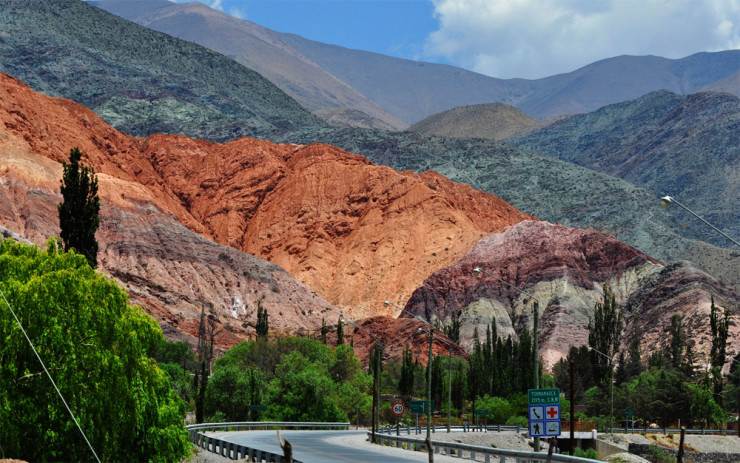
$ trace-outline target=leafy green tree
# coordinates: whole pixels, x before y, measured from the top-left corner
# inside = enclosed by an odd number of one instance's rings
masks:
[[[371,416],[372,404],[372,376],[365,373],[358,372],[355,376],[337,385],[334,401],[338,406],[347,416],[350,422],[370,422],[372,418]]]
[[[261,301],[259,301],[257,311],[257,318],[256,331],[257,337],[267,337],[269,330],[269,326],[268,313],[266,308],[264,308]]]
[[[593,365],[591,362],[591,354],[586,346],[577,347],[573,346],[570,349],[567,357],[557,362],[553,368],[553,373],[555,377],[556,386],[563,391],[570,391],[571,378],[570,377],[570,362],[574,362],[574,390],[575,401],[579,403],[583,400],[585,392],[597,383],[593,375]]]
[[[459,343],[460,329],[460,325],[459,314],[454,316],[451,321],[449,325],[445,325],[443,331],[445,335],[455,343]]]
[[[663,369],[654,367],[642,372],[636,380],[631,397],[635,404],[635,409],[639,415],[665,426],[676,422],[679,418],[683,422],[690,422],[691,414],[690,410],[691,398],[690,392],[685,382],[685,377],[678,369]]]
[[[214,373],[208,382],[205,397],[205,416],[214,416],[219,410],[227,421],[248,421],[256,418],[256,411],[250,411],[249,406],[261,404],[263,400],[262,396],[266,386],[264,375],[260,370],[251,367],[240,368],[230,365],[225,367],[214,369]]]
[[[355,357],[353,348],[345,343],[336,347],[330,360],[329,371],[332,380],[339,384],[350,380],[356,376],[360,370],[360,364],[359,359]]]
[[[99,215],[100,203],[98,195],[98,181],[93,169],[80,163],[82,152],[75,146],[70,152],[69,163],[63,161],[63,176],[61,182],[61,193],[64,201],[58,205],[58,213],[62,239],[65,251],[72,249],[85,256],[90,266],[96,269],[98,245],[95,234],[99,226]]]
[[[191,447],[183,424],[182,403],[170,386],[167,376],[147,354],[163,339],[162,333],[156,322],[139,308],[129,305],[126,293],[112,281],[96,273],[82,255],[61,252],[54,240],[49,241],[46,251],[6,240],[0,243],[0,287],[10,305],[0,300],[0,437],[4,455],[31,461],[88,461],[93,459],[91,452],[38,361],[10,311],[13,307],[21,323],[99,457],[102,461],[179,461],[187,455]]]
[[[712,392],[707,388],[690,383],[686,385],[689,391],[691,420],[695,422],[698,421],[705,427],[709,424],[713,424],[720,425],[725,422],[725,413],[721,406],[714,400]]]
[[[640,341],[642,337],[641,327],[637,326],[630,341],[628,349],[629,357],[626,366],[626,374],[627,378],[631,378],[640,374],[643,369],[642,362],[642,358],[640,346]]]
[[[725,397],[723,402],[726,408],[737,413],[740,411],[740,353],[733,360],[730,367],[730,372],[727,378],[728,386],[724,391]]]
[[[488,411],[487,419],[489,423],[494,423],[501,424],[505,423],[513,416],[517,414],[514,406],[507,400],[501,397],[492,397],[486,394],[479,401],[477,405],[477,409],[484,409]]]
[[[268,415],[275,420],[286,421],[347,421],[348,417],[335,401],[336,395],[336,384],[331,380],[326,366],[318,362],[312,362],[299,352],[292,352],[283,356],[277,366],[275,376],[269,384],[267,396],[268,406]]]
[[[170,383],[173,389],[182,400],[181,409],[183,414],[187,413],[190,409],[189,403],[194,397],[193,383],[191,373],[185,370],[178,363],[164,363],[158,362],[159,367],[168,375]]]
[[[413,356],[410,346],[407,343],[404,348],[402,359],[402,363],[400,377],[398,384],[399,394],[404,402],[409,402],[414,392],[415,377],[414,379],[415,371]]]
[[[710,355],[710,361],[712,368],[712,383],[715,398],[722,404],[723,393],[723,380],[721,372],[723,366],[726,360],[726,343],[729,332],[730,318],[730,314],[729,310],[725,309],[723,316],[719,316],[719,311],[714,302],[714,296],[711,297],[710,324],[712,340]]]
[[[190,371],[194,371],[196,363],[195,355],[190,345],[187,341],[173,342],[164,339],[155,345],[153,350],[150,354],[159,364],[171,363],[178,364],[183,370]]]

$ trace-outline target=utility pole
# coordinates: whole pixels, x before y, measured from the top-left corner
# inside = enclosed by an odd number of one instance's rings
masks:
[[[430,433],[431,417],[431,390],[432,368],[434,328],[430,328],[429,333],[429,354],[427,366],[427,404],[426,402],[427,410],[426,442],[429,458],[429,463],[433,463],[434,459],[433,456],[434,454],[432,446]]]
[[[538,302],[535,298],[533,309],[534,307],[534,321],[533,332],[534,344],[533,348],[534,362],[534,388],[539,390],[539,369],[538,342],[538,337],[539,329],[538,331],[539,317],[539,307]],[[540,449],[540,441],[539,437],[534,437],[534,451],[539,453]]]
[[[575,416],[575,363],[572,358],[570,361],[570,454],[574,456],[575,444],[575,440],[574,436],[575,430],[575,424],[574,420]]]
[[[447,428],[447,433],[451,432],[451,383],[452,385],[451,378],[452,356],[452,346],[448,345],[449,354],[448,361],[448,405]]]

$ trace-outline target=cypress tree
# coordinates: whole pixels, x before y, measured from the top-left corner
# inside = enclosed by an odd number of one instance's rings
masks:
[[[339,345],[344,344],[344,343],[343,322],[341,318],[341,316],[338,320],[337,325],[337,345]]]
[[[72,249],[76,252],[85,256],[90,266],[96,269],[98,244],[95,238],[95,234],[99,226],[99,215],[100,203],[98,195],[98,181],[93,169],[80,163],[82,152],[75,146],[70,152],[69,164],[63,161],[63,176],[61,182],[61,193],[64,201],[58,205],[58,213],[62,239],[65,251]]]
[[[263,307],[261,301],[258,302],[257,316],[256,333],[258,338],[265,337],[268,335],[269,328],[268,315],[266,308]]]

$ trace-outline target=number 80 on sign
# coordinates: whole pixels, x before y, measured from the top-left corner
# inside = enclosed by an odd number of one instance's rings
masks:
[[[395,401],[392,405],[391,409],[393,414],[396,416],[400,416],[404,414],[405,410],[405,407],[402,401]]]

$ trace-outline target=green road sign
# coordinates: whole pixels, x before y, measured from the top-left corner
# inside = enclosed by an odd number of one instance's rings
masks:
[[[410,412],[414,414],[424,414],[427,412],[426,407],[427,401],[410,401]],[[431,401],[431,410],[435,409],[434,408],[434,401]]]
[[[481,416],[489,414],[487,409],[478,409],[480,410],[475,410],[475,414]]]
[[[545,389],[528,389],[528,405],[537,405],[560,404],[560,390],[557,388],[549,388]]]
[[[248,408],[253,411],[263,411],[267,409],[267,406],[265,405],[259,404],[255,404],[253,405],[249,405]]]
[[[630,417],[634,417],[635,415],[635,410],[632,408],[626,408],[624,414],[625,412],[625,416]]]

